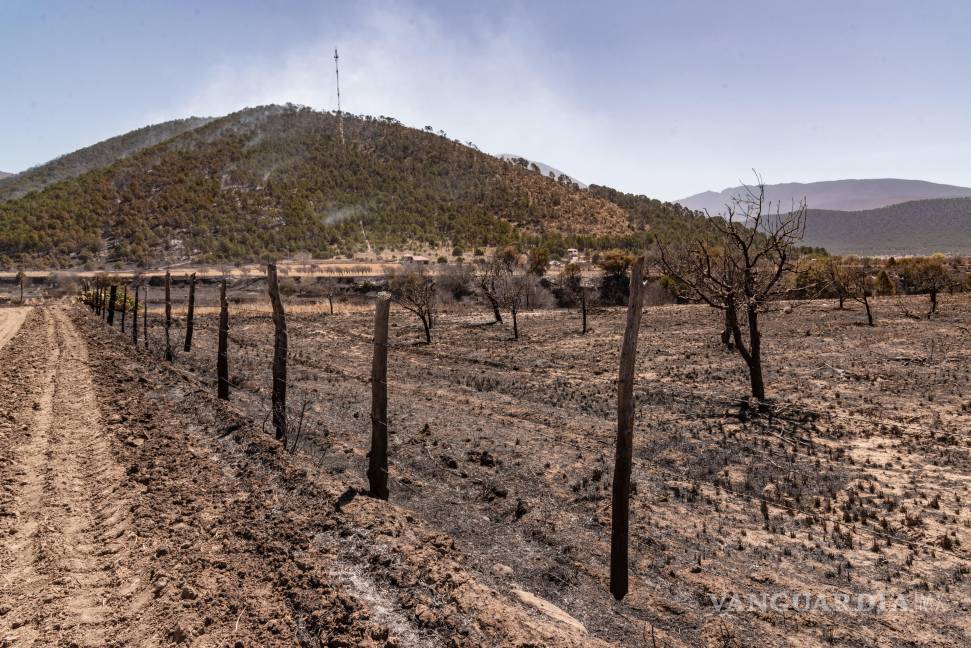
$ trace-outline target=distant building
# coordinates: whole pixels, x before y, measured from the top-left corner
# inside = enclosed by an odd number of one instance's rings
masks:
[[[401,263],[412,263],[420,265],[426,265],[431,263],[431,259],[427,257],[418,255],[410,254],[404,254],[401,258]]]

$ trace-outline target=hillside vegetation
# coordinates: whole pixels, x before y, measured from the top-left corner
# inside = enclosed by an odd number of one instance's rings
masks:
[[[76,177],[91,170],[102,168],[139,151],[162,142],[206,123],[209,119],[193,117],[144,127],[62,156],[50,162],[29,169],[15,176],[0,172],[0,200],[9,200],[43,188],[60,181]]]
[[[344,117],[345,145],[339,143],[337,115],[290,106],[270,106],[249,109],[209,122],[107,165],[0,205],[0,251],[6,264],[22,262],[37,266],[71,266],[93,261],[151,263],[189,258],[201,261],[243,261],[304,253],[323,258],[366,250],[420,248],[446,245],[473,246],[536,243],[558,246],[634,246],[655,229],[668,233],[691,230],[699,218],[679,206],[632,197],[602,188],[589,192],[504,161],[435,133],[405,127],[391,118]]]
[[[936,253],[955,254],[971,254],[971,198],[954,198],[913,201],[876,209],[852,212],[812,209],[808,211],[804,241],[808,244],[824,247],[832,254],[881,255],[930,254]]]

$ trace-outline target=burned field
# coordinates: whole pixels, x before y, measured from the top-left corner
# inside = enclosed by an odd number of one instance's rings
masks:
[[[542,310],[520,314],[521,340],[513,340],[509,324],[491,324],[483,309],[454,305],[436,317],[431,345],[425,345],[419,321],[401,308],[392,308],[389,356],[390,499],[427,525],[454,538],[465,566],[498,591],[528,590],[554,603],[584,624],[590,636],[621,645],[967,645],[971,637],[969,621],[971,547],[971,394],[967,391],[971,370],[970,299],[955,295],[929,320],[909,316],[921,308],[920,297],[876,300],[877,327],[864,326],[861,308],[836,309],[834,302],[796,303],[767,315],[764,333],[766,385],[775,404],[770,415],[743,406],[747,375],[738,356],[720,344],[717,317],[702,306],[649,306],[644,313],[637,364],[631,544],[631,593],[619,604],[607,590],[617,366],[624,310],[603,308],[591,314],[589,332],[582,336],[577,312]],[[290,447],[335,482],[364,493],[370,425],[371,308],[365,304],[329,306],[288,300]],[[230,372],[233,402],[273,433],[268,419],[273,330],[264,295],[255,287],[230,297]],[[181,351],[180,310],[172,334],[176,368],[214,385],[216,319],[209,287],[199,293],[192,352]],[[160,312],[153,288],[148,332],[153,349],[162,337]],[[862,596],[882,599],[887,609],[859,604]]]

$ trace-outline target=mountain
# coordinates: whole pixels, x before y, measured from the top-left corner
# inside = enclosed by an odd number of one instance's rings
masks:
[[[0,204],[0,265],[22,260],[32,265],[64,267],[102,261],[147,264],[186,259],[213,262],[256,260],[305,253],[317,257],[344,255],[366,249],[368,240],[375,249],[417,249],[447,245],[474,247],[512,243],[543,244],[554,250],[567,247],[635,246],[653,231],[689,233],[698,220],[680,206],[658,202],[641,205],[638,215],[603,196],[508,163],[440,135],[405,127],[392,118],[343,115],[344,144],[340,141],[337,115],[289,105],[251,108],[198,125],[108,164]]]
[[[767,199],[773,203],[780,203],[783,210],[805,198],[810,209],[855,211],[874,209],[900,203],[925,199],[971,197],[971,188],[940,184],[916,180],[887,179],[841,180],[806,183],[789,183],[769,185],[765,187]],[[740,195],[746,189],[740,185],[718,192],[709,191],[676,201],[689,209],[707,211],[712,215],[722,212],[732,196]]]
[[[808,209],[804,244],[823,247],[832,254],[880,255],[932,254],[937,252],[964,255],[971,254],[971,198],[950,198],[912,201],[875,209],[849,212],[845,211]]]
[[[2,179],[8,177],[12,177],[14,174],[4,172],[0,171],[0,179]]]
[[[2,177],[8,174],[0,174],[0,201],[16,198],[41,189],[57,182],[76,177],[86,172],[106,166],[144,149],[160,143],[189,130],[196,128],[208,122],[208,118],[191,117],[186,119],[175,120],[154,125],[147,126],[84,148],[41,165],[34,167],[14,176]]]
[[[528,159],[519,155],[504,153],[497,156],[498,158],[510,163],[514,163],[538,173],[544,176],[551,177],[560,181],[571,182],[576,184],[581,188],[585,188],[589,186],[557,169],[544,163]]]

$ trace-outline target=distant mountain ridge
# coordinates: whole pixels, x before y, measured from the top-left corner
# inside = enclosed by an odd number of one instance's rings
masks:
[[[787,183],[766,185],[766,198],[773,203],[780,203],[783,210],[805,198],[810,209],[845,211],[871,210],[896,204],[927,199],[971,197],[971,188],[916,180],[892,179],[857,179],[801,183]],[[723,212],[732,197],[744,192],[744,187],[738,186],[718,192],[708,191],[676,201],[689,209],[707,211],[713,215]]]
[[[12,177],[14,174],[0,171],[0,179],[2,179],[8,177]]]
[[[830,254],[872,256],[907,255],[940,253],[959,255],[971,254],[971,198],[949,198],[912,201],[869,210],[851,212],[834,210],[808,209],[805,234],[802,242],[806,245],[824,247]]]

